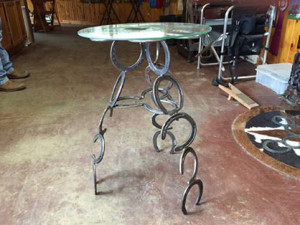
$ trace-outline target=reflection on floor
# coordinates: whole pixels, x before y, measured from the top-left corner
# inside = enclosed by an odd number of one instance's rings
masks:
[[[91,155],[98,152],[100,146],[92,144],[92,138],[96,134],[98,120],[110,96],[111,89],[119,73],[110,63],[109,54],[110,44],[105,42],[94,43],[76,36],[76,28],[64,28],[60,31],[36,34],[36,43],[23,51],[19,56],[13,58],[15,66],[25,68],[31,72],[32,76],[26,80],[27,87],[26,91],[11,93],[0,93],[0,125],[1,129],[0,142],[0,198],[2,205],[0,212],[0,224],[123,224],[195,224],[199,225],[220,224],[296,224],[300,219],[299,211],[300,203],[300,182],[284,176],[260,163],[243,152],[233,139],[231,129],[232,121],[247,109],[235,102],[227,101],[226,96],[217,88],[210,85],[216,73],[217,68],[204,68],[198,73],[195,63],[190,64],[177,54],[175,47],[171,47],[171,69],[175,78],[180,82],[185,93],[185,105],[183,110],[194,118],[198,126],[197,136],[193,144],[199,159],[199,175],[204,183],[204,191],[201,205],[195,208],[191,203],[195,196],[191,195],[187,203],[189,210],[196,212],[188,216],[182,215],[179,204],[187,178],[178,174],[178,155],[171,155],[166,151],[157,154],[152,147],[152,139],[155,129],[151,123],[151,115],[141,108],[133,109],[115,110],[113,117],[107,119],[106,156],[98,168],[99,183],[98,187],[102,194],[98,196],[93,195]],[[252,81],[238,83],[237,87],[261,105],[280,105],[284,104],[273,92]],[[123,94],[138,94],[147,87],[142,68],[138,71],[128,74]],[[126,63],[135,61],[129,54],[137,55],[137,46],[120,45]],[[192,161],[186,160],[191,163],[186,169],[192,171]]]

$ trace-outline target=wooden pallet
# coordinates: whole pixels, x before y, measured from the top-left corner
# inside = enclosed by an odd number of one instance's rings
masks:
[[[254,101],[246,95],[233,85],[230,82],[229,84],[229,88],[225,87],[221,85],[218,86],[218,87],[229,95],[228,98],[228,100],[234,99],[241,103],[242,105],[249,109],[252,109],[258,107],[259,105]]]

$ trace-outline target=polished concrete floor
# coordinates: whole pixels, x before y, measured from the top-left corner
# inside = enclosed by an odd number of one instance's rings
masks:
[[[195,207],[192,203],[195,197],[194,191],[189,197],[187,207],[192,213],[186,217],[181,213],[180,204],[181,196],[192,169],[192,161],[188,160],[184,177],[178,174],[179,155],[170,155],[167,150],[156,154],[152,145],[152,138],[156,130],[151,123],[151,115],[142,108],[130,109],[116,109],[112,118],[106,118],[105,125],[108,129],[106,136],[106,153],[103,161],[97,168],[99,179],[98,188],[102,195],[94,196],[92,177],[91,154],[98,154],[100,144],[91,142],[97,131],[98,121],[110,97],[110,91],[119,72],[111,65],[109,55],[110,44],[106,42],[95,43],[77,36],[75,28],[65,28],[54,32],[36,34],[36,43],[29,47],[13,58],[15,66],[29,70],[33,75],[26,80],[27,89],[21,92],[9,93],[0,93],[0,202],[0,225],[32,224],[71,224],[161,224],[234,225],[292,225],[300,224],[300,182],[274,171],[246,154],[233,139],[231,128],[233,120],[248,109],[233,101],[227,101],[227,97],[217,88],[210,85],[216,73],[216,68],[207,68],[197,71],[194,63],[190,64],[177,54],[175,47],[171,47],[171,70],[175,78],[180,82],[185,94],[185,105],[183,110],[194,118],[198,126],[197,137],[192,145],[197,152],[199,160],[199,170],[198,175],[204,183],[204,191],[200,206]],[[273,92],[253,81],[243,81],[236,85],[261,105],[275,105],[284,104]],[[127,74],[124,94],[138,94],[147,87],[142,70]],[[121,54],[127,63],[133,62],[137,53],[135,46],[120,45]]]

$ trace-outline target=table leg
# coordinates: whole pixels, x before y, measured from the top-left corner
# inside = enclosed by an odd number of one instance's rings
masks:
[[[180,159],[180,164],[179,168],[180,174],[184,174],[184,163],[186,155],[192,154],[194,158],[194,172],[192,178],[188,181],[188,185],[183,194],[182,201],[182,213],[187,214],[185,203],[190,190],[193,186],[197,185],[199,189],[199,193],[195,204],[199,205],[203,190],[203,184],[200,179],[196,179],[198,168],[198,158],[196,152],[190,146],[194,140],[197,133],[197,127],[195,122],[191,116],[186,113],[179,112],[183,106],[183,92],[179,84],[172,76],[171,72],[169,71],[170,61],[170,55],[166,41],[159,42],[163,47],[165,58],[165,64],[158,64],[152,61],[150,54],[149,43],[145,43],[145,54],[149,65],[146,71],[146,78],[149,84],[149,75],[150,69],[158,76],[152,85],[152,98],[156,106],[159,110],[159,113],[155,113],[152,118],[152,124],[160,130],[154,134],[153,141],[154,149],[159,152],[157,140],[160,135],[162,140],[165,140],[167,134],[172,139],[172,146],[170,152],[172,154],[182,152]],[[175,135],[171,131],[171,125],[173,122],[179,120],[186,120],[191,126],[190,137],[182,144],[178,145]],[[163,114],[171,116],[163,125],[159,125],[156,121],[156,117]],[[177,88],[178,100],[176,103],[169,94],[169,90],[173,87]],[[167,87],[160,87],[161,81],[168,81]],[[168,104],[174,108],[172,109],[167,109],[162,103]],[[158,94],[162,92],[165,93],[161,96]],[[155,62],[158,57],[157,55]]]
[[[152,124],[160,130],[154,134],[153,141],[154,149],[158,152],[160,152],[157,142],[159,135],[163,141],[167,135],[171,138],[172,142],[170,153],[173,154],[181,152],[179,168],[180,175],[184,173],[184,165],[185,159],[188,154],[192,155],[194,159],[194,171],[192,176],[188,182],[188,185],[183,194],[181,207],[184,214],[188,214],[185,206],[187,197],[192,187],[198,185],[199,191],[195,204],[199,205],[203,190],[203,184],[201,180],[197,179],[198,163],[198,158],[196,153],[192,147],[190,146],[194,140],[197,133],[197,127],[195,122],[191,116],[186,113],[179,112],[183,106],[183,92],[179,84],[172,76],[171,72],[169,71],[170,61],[170,54],[165,40],[156,45],[156,57],[154,62],[152,61],[150,53],[150,43],[140,43],[141,51],[139,58],[133,65],[125,67],[119,63],[116,56],[117,42],[112,42],[111,52],[110,52],[112,64],[121,71],[113,88],[110,100],[100,119],[99,126],[99,132],[94,138],[94,142],[100,141],[100,153],[98,157],[94,155],[92,156],[93,162],[94,186],[95,194],[98,194],[97,189],[97,182],[96,165],[100,163],[103,159],[105,151],[105,142],[104,135],[107,128],[103,129],[103,122],[108,111],[110,111],[110,116],[112,116],[114,108],[118,108],[139,107],[144,106],[145,109],[153,114],[152,119]],[[126,76],[126,72],[136,70],[142,63],[145,57],[147,59],[148,65],[145,71],[145,77],[150,86],[150,87],[142,92],[140,96],[121,96],[122,90],[124,86]],[[172,123],[179,120],[185,120],[191,125],[191,130],[189,138],[183,144],[178,144],[175,136],[172,132]],[[147,94],[151,94],[152,100],[157,108],[151,108],[148,104],[143,102],[130,104],[122,104],[121,100],[143,100]],[[159,56],[160,44],[162,47],[164,52],[165,58],[164,64],[157,63]],[[161,115],[168,115],[169,117],[165,123],[161,126],[156,120],[156,118]],[[170,90],[175,87],[179,96],[176,102],[170,94]],[[158,76],[153,83],[150,78],[150,70]],[[168,85],[164,87],[160,87],[161,82],[168,81]],[[163,104],[168,104],[173,109],[167,109]]]

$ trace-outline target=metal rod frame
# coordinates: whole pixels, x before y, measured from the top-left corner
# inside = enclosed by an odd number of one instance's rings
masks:
[[[113,18],[112,20],[111,12],[115,18],[114,19],[118,22],[116,23],[120,23],[120,20],[113,6],[114,2],[113,0],[106,0],[102,3],[104,3],[105,10],[103,14],[102,18],[100,22],[100,25],[103,25],[105,22],[105,24],[109,24],[113,23]]]
[[[127,18],[126,23],[133,22],[145,22],[145,20],[140,10],[140,5],[138,0],[130,0],[131,6],[132,4],[132,8],[130,12],[130,13]],[[131,17],[133,18],[131,21]]]
[[[199,54],[198,56],[197,69],[200,69],[201,58],[200,53],[201,52],[203,47],[202,44],[202,36],[200,36],[199,39],[198,54]],[[211,4],[209,3],[206,4],[201,8],[200,13],[200,25],[203,25],[204,16],[204,12],[205,8],[209,6]]]
[[[202,38],[204,37],[199,37],[199,44],[198,53],[196,57],[198,58],[197,65],[197,69],[199,70],[201,66],[208,66],[219,65],[220,61],[220,58],[215,49],[214,44],[217,42],[227,38],[228,37],[228,33],[226,33],[225,36],[222,34],[215,40],[203,49]],[[201,61],[201,57],[202,53],[209,49],[211,49],[214,55],[217,60],[217,62],[209,63],[202,63]],[[203,25],[205,21],[204,20],[204,13],[205,9],[211,5],[210,3],[207,3],[201,7],[200,12],[200,24]],[[223,64],[228,64],[232,62],[230,61],[226,62],[223,62]],[[222,69],[224,72],[225,70],[224,65]]]
[[[112,63],[121,72],[117,79],[113,88],[110,100],[107,106],[103,112],[98,125],[98,132],[95,136],[93,141],[95,142],[100,141],[100,152],[98,158],[96,155],[92,155],[92,161],[94,188],[95,195],[99,195],[97,188],[97,165],[103,160],[105,153],[105,140],[104,135],[107,129],[103,129],[103,123],[108,111],[110,111],[110,116],[113,116],[113,109],[118,108],[143,107],[148,111],[153,114],[152,119],[152,125],[159,129],[153,136],[153,147],[156,152],[160,152],[157,141],[160,136],[163,141],[167,135],[171,138],[172,144],[170,152],[171,154],[182,153],[179,160],[179,173],[184,174],[184,164],[186,156],[189,154],[194,158],[194,167],[193,174],[187,183],[187,186],[183,193],[181,203],[181,208],[184,215],[188,214],[186,207],[186,200],[189,193],[193,186],[198,186],[199,192],[195,204],[199,206],[203,191],[203,184],[201,180],[197,179],[198,165],[198,158],[194,149],[190,146],[196,137],[197,131],[197,127],[193,118],[186,113],[179,112],[183,106],[183,92],[177,81],[172,77],[172,73],[169,71],[170,61],[170,55],[168,47],[165,41],[160,41],[156,43],[156,54],[154,62],[152,61],[150,53],[150,42],[138,43],[141,47],[141,52],[137,61],[132,66],[124,66],[119,63],[116,56],[117,46],[117,42],[112,43],[110,55]],[[145,71],[146,79],[150,87],[142,92],[140,96],[121,96],[125,81],[127,72],[135,70],[141,65],[145,58],[147,59],[148,65]],[[171,126],[173,122],[180,120],[186,120],[190,125],[190,130],[191,130],[189,138],[182,144],[177,143],[175,135],[171,132],[172,128]],[[136,101],[142,101],[147,94],[151,94],[151,96],[156,108],[152,108],[146,103],[142,102],[136,103]],[[156,118],[161,115],[168,115],[169,117],[163,125],[157,123]],[[177,88],[178,97],[177,102],[173,99],[169,92],[172,87]],[[165,58],[164,65],[157,62],[159,57],[161,45],[163,50]],[[150,79],[149,74],[151,71],[158,76],[153,83]],[[162,80],[166,80],[169,82],[167,86],[161,88],[160,84]],[[131,104],[125,104],[119,103],[123,100],[132,100],[135,102]],[[167,104],[173,108],[171,110],[167,110],[162,103]]]

